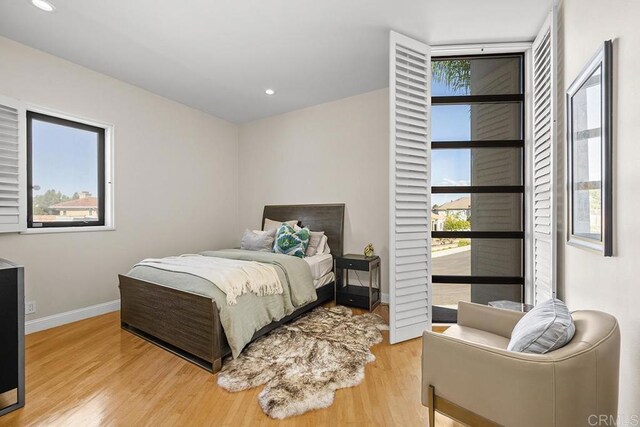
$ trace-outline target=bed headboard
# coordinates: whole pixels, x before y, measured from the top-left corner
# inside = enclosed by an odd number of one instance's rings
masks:
[[[268,205],[264,207],[262,221],[261,225],[264,226],[265,218],[278,221],[285,221],[295,219],[299,220],[302,226],[308,226],[311,231],[324,231],[328,238],[328,242],[331,252],[335,256],[339,256],[343,255],[344,234],[344,220],[345,204],[307,204],[303,205]]]

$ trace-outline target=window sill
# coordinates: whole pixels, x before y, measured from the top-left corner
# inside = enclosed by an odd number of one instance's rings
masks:
[[[64,233],[87,232],[112,231],[116,230],[115,226],[108,225],[110,226],[97,226],[75,227],[46,228],[31,228],[24,231],[20,232],[20,234],[47,234]]]

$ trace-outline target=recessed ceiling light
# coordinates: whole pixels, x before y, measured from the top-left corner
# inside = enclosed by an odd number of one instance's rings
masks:
[[[272,89],[266,89],[265,92],[265,94],[270,95],[274,95],[275,93],[276,92]]]
[[[46,0],[31,0],[31,2],[34,6],[43,11],[48,12],[52,12],[55,10],[55,6]]]

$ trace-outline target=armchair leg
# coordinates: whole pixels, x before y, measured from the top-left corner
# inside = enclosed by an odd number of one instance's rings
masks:
[[[429,427],[435,427],[435,398],[434,400],[435,392],[433,385],[429,385],[428,389],[428,393],[429,421]]]
[[[476,427],[502,427],[501,425],[481,416],[458,405],[448,400],[436,395],[434,386],[430,384],[428,388],[427,401],[429,408],[429,427],[435,427],[435,412],[436,410],[442,414],[464,425]]]

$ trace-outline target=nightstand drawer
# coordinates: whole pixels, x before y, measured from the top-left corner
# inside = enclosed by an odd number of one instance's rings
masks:
[[[341,268],[355,270],[364,271],[368,271],[369,267],[370,261],[365,259],[358,259],[340,258],[336,258],[336,268],[340,269]]]
[[[369,288],[367,287],[350,285],[338,289],[336,295],[336,304],[365,309],[370,309],[369,292]],[[378,290],[376,289],[374,295],[374,300],[379,299]]]

